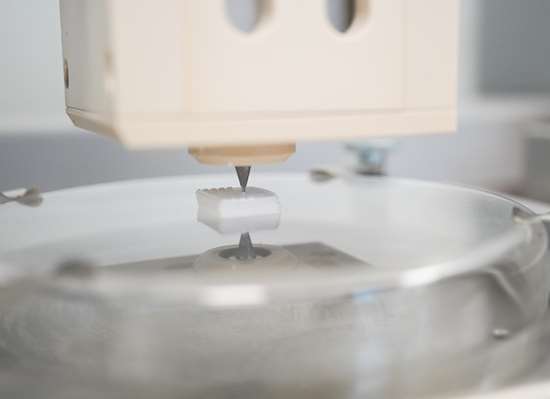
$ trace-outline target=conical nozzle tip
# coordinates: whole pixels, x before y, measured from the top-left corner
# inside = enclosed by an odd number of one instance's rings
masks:
[[[251,170],[251,166],[238,166],[234,169],[236,169],[237,174],[240,185],[243,192],[247,192],[246,191]]]
[[[240,239],[239,244],[238,259],[244,261],[248,260],[252,260],[256,258],[255,250],[254,249],[251,238],[249,233],[242,233]]]

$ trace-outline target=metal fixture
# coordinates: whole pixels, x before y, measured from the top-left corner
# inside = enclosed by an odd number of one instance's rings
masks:
[[[18,203],[25,206],[32,207],[37,207],[41,205],[43,201],[43,199],[39,190],[35,188],[25,189],[21,194],[9,195],[5,193],[0,192],[0,205],[2,205],[14,202]]]
[[[379,139],[377,140],[372,140],[347,144],[346,148],[355,154],[357,160],[355,168],[355,172],[362,175],[377,176],[381,176],[386,175],[387,160],[389,153],[395,146],[395,140],[387,139]]]

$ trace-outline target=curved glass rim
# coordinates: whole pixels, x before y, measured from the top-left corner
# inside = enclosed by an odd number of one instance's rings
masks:
[[[23,282],[29,282],[50,292],[77,298],[95,296],[117,300],[147,298],[163,302],[178,303],[215,308],[262,306],[271,302],[305,300],[316,300],[349,295],[361,296],[394,290],[427,286],[450,278],[475,272],[489,272],[495,267],[495,263],[511,250],[531,239],[536,227],[541,227],[542,223],[528,207],[510,198],[487,190],[482,190],[467,186],[417,180],[384,177],[382,178],[399,184],[415,184],[435,188],[464,190],[488,196],[508,203],[523,212],[526,217],[526,223],[514,223],[513,227],[479,245],[476,249],[458,258],[411,269],[403,268],[332,271],[293,270],[287,273],[279,271],[269,276],[269,284],[264,284],[266,277],[250,272],[246,278],[235,282],[229,280],[216,282],[191,278],[183,271],[172,271],[169,277],[162,275],[142,275],[136,274],[120,276],[98,273],[89,278],[57,278],[51,269],[40,273],[24,272],[8,264],[0,264],[0,287]],[[166,183],[173,180],[200,181],[205,177],[194,176],[139,180],[103,184],[57,191],[45,194],[45,198],[58,196],[68,192],[82,192],[148,183]],[[528,269],[540,261],[546,252],[547,237],[546,233],[537,250],[530,253],[522,270]],[[303,179],[303,174],[273,174],[277,178],[286,179],[299,177]],[[339,176],[344,179],[363,178],[352,174]],[[303,281],[307,281],[307,290],[304,290]],[[222,175],[209,175],[212,179]]]

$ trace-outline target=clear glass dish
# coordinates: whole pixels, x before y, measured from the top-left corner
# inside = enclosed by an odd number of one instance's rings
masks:
[[[277,193],[282,209],[280,226],[277,230],[250,232],[255,246],[270,254],[249,262],[219,256],[224,250],[235,247],[240,235],[224,235],[197,221],[196,189],[235,185],[234,176],[216,176],[121,183],[46,194],[41,208],[26,208],[14,203],[0,207],[0,281],[0,347],[17,363],[33,369],[72,374],[175,392],[186,397],[352,398],[361,397],[409,397],[450,392],[464,388],[497,386],[532,367],[532,356],[503,370],[493,350],[540,321],[546,312],[549,290],[546,251],[548,242],[544,227],[527,208],[500,196],[461,187],[383,178],[344,177],[320,183],[305,175],[255,175],[250,183]]]

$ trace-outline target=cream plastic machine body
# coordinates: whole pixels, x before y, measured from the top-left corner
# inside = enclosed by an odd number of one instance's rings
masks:
[[[248,32],[237,30],[230,18],[230,0],[61,0],[67,113],[77,126],[114,136],[130,148],[195,147],[192,153],[210,163],[224,163],[211,148],[242,146],[259,149],[256,156],[264,161],[284,159],[297,141],[444,132],[455,130],[459,0],[355,0],[353,23],[346,32],[340,32],[330,23],[327,0],[258,0],[258,24]],[[239,157],[243,151],[238,151],[227,156]]]

